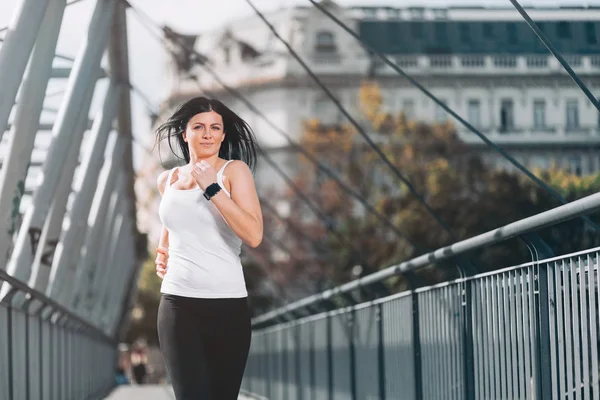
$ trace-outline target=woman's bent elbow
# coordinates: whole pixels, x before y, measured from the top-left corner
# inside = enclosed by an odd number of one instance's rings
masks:
[[[248,241],[248,245],[252,248],[256,248],[261,244],[263,237],[262,231],[260,234],[256,235],[253,237]]]

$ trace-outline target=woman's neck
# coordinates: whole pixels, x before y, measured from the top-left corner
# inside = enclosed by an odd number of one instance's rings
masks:
[[[208,162],[213,168],[215,168],[217,164],[219,159],[218,155],[216,155],[209,157],[199,157],[194,155],[190,155],[190,161],[188,165],[192,167],[199,162],[204,161]]]

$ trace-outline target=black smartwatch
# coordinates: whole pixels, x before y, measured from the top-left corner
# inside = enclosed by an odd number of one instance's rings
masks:
[[[212,183],[214,184],[209,185],[204,192],[204,197],[208,200],[209,200],[221,190],[221,187],[216,183]]]

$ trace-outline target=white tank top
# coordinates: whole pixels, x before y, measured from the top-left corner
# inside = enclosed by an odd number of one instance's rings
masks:
[[[159,216],[169,235],[169,256],[167,268],[161,287],[161,293],[196,298],[236,298],[247,297],[247,292],[240,257],[242,241],[230,228],[212,201],[207,201],[203,196],[204,191],[198,187],[193,189],[182,190],[171,187],[173,169],[169,173],[159,208]],[[230,160],[217,172],[217,182],[226,194],[231,197],[223,183],[223,172]]]

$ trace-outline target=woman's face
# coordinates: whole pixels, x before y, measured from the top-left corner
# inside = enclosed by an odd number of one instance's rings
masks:
[[[194,154],[202,159],[207,158],[219,153],[220,146],[225,137],[222,116],[214,111],[210,111],[197,114],[192,117],[187,124],[186,130],[183,135],[184,140],[187,142],[190,149],[190,154]]]

